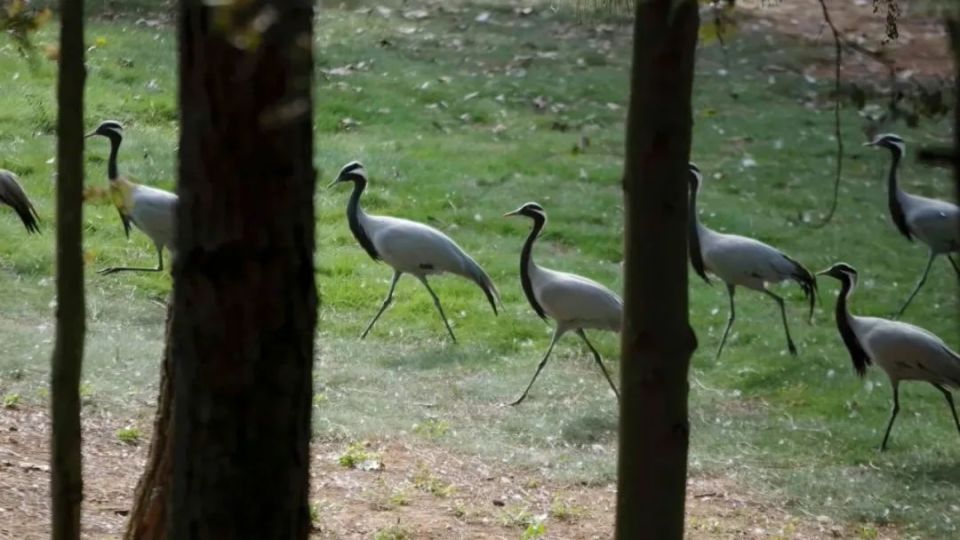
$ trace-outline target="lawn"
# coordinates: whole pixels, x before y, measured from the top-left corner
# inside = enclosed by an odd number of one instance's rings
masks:
[[[317,345],[314,424],[318,440],[336,442],[395,439],[435,445],[536,473],[552,481],[604,485],[615,480],[617,402],[584,348],[573,336],[563,340],[523,406],[505,407],[523,389],[549,342],[551,328],[538,320],[524,298],[518,277],[519,253],[530,223],[500,217],[528,200],[540,201],[551,217],[535,257],[544,266],[587,275],[617,290],[621,289],[622,205],[619,187],[629,59],[629,28],[620,20],[578,17],[572,10],[539,5],[528,15],[493,0],[474,3],[403,5],[389,1],[372,10],[351,2],[319,11],[316,29],[317,280],[322,297]],[[821,515],[855,524],[867,538],[879,527],[905,536],[942,537],[956,533],[960,445],[941,394],[927,384],[902,385],[902,411],[886,454],[877,451],[892,401],[886,377],[874,368],[863,381],[856,377],[832,319],[837,283],[823,278],[814,323],[808,326],[799,287],[782,285],[799,357],[788,355],[775,304],[760,294],[740,291],[736,323],[721,360],[712,359],[728,313],[724,287],[706,285],[691,272],[690,317],[701,345],[693,359],[691,473],[696,477],[722,477],[778,502],[796,515]],[[696,71],[693,157],[705,174],[700,200],[703,222],[718,230],[750,235],[777,246],[816,271],[842,259],[860,269],[861,283],[851,305],[856,313],[889,317],[900,306],[922,270],[927,251],[898,235],[885,210],[887,154],[864,147],[858,113],[847,106],[843,114],[847,156],[838,215],[825,229],[809,226],[828,205],[835,157],[828,82],[765,66],[801,64],[813,54],[800,43],[772,32],[743,31],[731,44],[727,63],[716,45],[702,45]],[[9,45],[0,49],[0,72],[10,79],[0,89],[0,166],[19,173],[43,220],[44,235],[27,237],[11,212],[0,211],[0,395],[18,395],[25,407],[45,403],[53,329],[55,64],[43,58],[43,46],[56,41],[52,26],[39,35],[40,55],[30,64]],[[168,275],[96,275],[92,270],[118,264],[153,265],[155,254],[145,236],[135,231],[127,241],[115,210],[93,198],[84,210],[89,328],[82,390],[86,405],[130,423],[151,417],[162,345],[164,309],[157,304],[171,289]],[[175,31],[162,17],[123,12],[111,20],[94,16],[88,26],[87,124],[115,118],[125,124],[120,170],[148,184],[173,189],[177,140]],[[363,202],[367,211],[422,220],[447,232],[482,264],[500,288],[505,310],[495,318],[479,289],[462,279],[432,281],[461,343],[451,345],[426,291],[411,277],[401,280],[394,303],[364,342],[357,337],[386,294],[392,271],[370,259],[352,237],[344,215],[348,188],[323,189],[341,166],[354,158],[364,162],[372,178]],[[959,349],[957,279],[942,259],[904,318],[936,333]],[[908,158],[902,176],[905,190],[948,198],[949,176]],[[892,126],[913,149],[949,139],[947,122],[925,121],[918,127]],[[87,186],[106,186],[106,140],[87,141]],[[612,366],[618,366],[618,339],[597,333],[591,338]]]

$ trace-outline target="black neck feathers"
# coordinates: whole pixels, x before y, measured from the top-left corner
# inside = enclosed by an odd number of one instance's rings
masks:
[[[534,225],[522,248],[520,263],[520,274],[523,291],[531,306],[540,318],[546,319],[546,315],[542,307],[538,302],[534,293],[530,276],[530,269],[532,262],[532,249],[533,245],[543,228],[546,221],[545,217],[535,211],[528,214],[523,214],[533,218]]]
[[[705,265],[703,261],[700,243],[697,209],[697,205],[696,201],[698,192],[698,183],[694,180],[690,185],[690,192],[688,214],[688,247],[690,255],[691,264],[698,275],[707,283],[711,283],[706,273]]]
[[[891,149],[892,159],[888,177],[888,203],[891,216],[897,228],[908,240],[912,240],[912,236],[901,204],[899,198],[900,190],[898,184],[898,169],[902,156],[899,149]]]
[[[118,177],[118,169],[117,160],[119,148],[122,141],[121,134],[112,132],[106,136],[110,139],[111,147],[108,163],[108,178],[115,181]]]
[[[859,341],[850,323],[850,316],[847,303],[853,288],[853,278],[844,273],[841,278],[842,288],[837,300],[835,316],[837,325],[843,341],[850,355],[854,367],[857,373],[861,377],[865,375],[867,367],[871,364],[871,360]]]
[[[365,178],[359,175],[353,174],[349,174],[344,177],[354,182],[354,188],[349,200],[347,210],[348,223],[352,233],[361,246],[369,255],[373,260],[380,260],[380,257],[372,241],[360,223],[359,216],[360,211],[359,202],[361,195],[365,189],[367,183]]]

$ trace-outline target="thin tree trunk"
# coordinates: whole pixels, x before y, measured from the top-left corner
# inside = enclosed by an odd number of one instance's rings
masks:
[[[85,323],[84,275],[82,249],[83,125],[83,98],[85,79],[83,34],[83,0],[61,0],[61,16],[60,55],[58,83],[57,160],[57,233],[56,283],[57,295],[55,344],[52,359],[51,389],[52,427],[51,484],[52,506],[52,536],[55,540],[79,538],[82,495],[81,431],[79,388],[84,347]]]
[[[697,2],[690,0],[648,0],[636,3],[631,90],[627,124],[626,162],[623,183],[625,203],[625,308],[622,337],[620,434],[619,438],[616,537],[623,540],[646,539],[668,540],[683,538],[686,471],[689,430],[687,406],[689,361],[697,342],[688,321],[687,220],[688,174],[692,123],[691,100],[695,51],[699,19]]]
[[[173,487],[168,536],[175,538],[306,538],[309,532],[308,487],[312,372],[317,303],[314,279],[314,184],[312,122],[313,0],[263,0],[243,5],[181,0],[179,24],[181,124],[177,256],[174,266],[174,316],[171,335],[175,374],[173,437]]]
[[[165,344],[161,364],[161,372],[158,401],[154,421],[152,438],[145,470],[136,487],[133,505],[124,535],[124,540],[160,540],[166,537],[167,513],[172,476],[172,407],[174,376],[170,352],[170,334],[173,312],[172,305],[167,310]]]
[[[955,81],[954,92],[954,126],[953,169],[955,184],[955,197],[960,203],[960,14],[955,13],[953,16],[947,18],[947,25],[954,62]]]

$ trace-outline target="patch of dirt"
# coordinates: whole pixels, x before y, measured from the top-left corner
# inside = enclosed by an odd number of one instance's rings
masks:
[[[348,445],[337,442],[322,442],[312,445],[311,498],[317,518],[316,539],[362,539],[384,530],[404,531],[416,539],[519,539],[528,523],[538,520],[545,522],[545,538],[580,539],[611,539],[615,500],[615,486],[574,484],[550,481],[532,472],[511,469],[508,465],[488,462],[422,441],[391,439],[367,443],[366,451],[378,454],[383,467],[375,471],[345,468],[337,462]],[[775,501],[764,501],[726,478],[698,478],[689,480],[687,508],[688,539],[851,538],[853,528],[821,516],[793,516]],[[0,414],[0,538],[39,539],[49,537],[49,422],[45,411],[1,409]],[[127,425],[110,415],[87,413],[84,419],[84,488],[83,525],[85,538],[117,537],[122,533],[133,490],[146,458],[146,440],[135,446],[119,442],[115,432]],[[895,530],[884,529],[880,538],[894,538]]]
[[[831,17],[843,40],[855,44],[892,62],[898,73],[923,78],[936,78],[949,77],[952,72],[952,63],[943,21],[918,12],[909,1],[901,0],[902,16],[898,23],[899,37],[895,40],[886,40],[885,11],[874,13],[872,0],[825,0]],[[742,11],[752,29],[760,31],[771,30],[820,46],[828,54],[809,67],[808,74],[821,78],[833,77],[833,36],[825,20],[818,0],[749,0],[737,2],[736,9]],[[886,78],[889,72],[884,65],[845,48],[843,70],[845,78]]]

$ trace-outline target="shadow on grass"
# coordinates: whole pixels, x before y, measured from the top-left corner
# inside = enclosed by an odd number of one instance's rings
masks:
[[[431,370],[440,368],[459,367],[469,365],[486,365],[486,359],[473,354],[471,350],[465,350],[450,344],[436,346],[428,350],[410,350],[408,354],[400,353],[382,357],[376,361],[379,365],[386,368],[403,368],[421,370]]]
[[[564,441],[576,445],[585,445],[607,443],[611,443],[616,440],[617,430],[617,417],[612,415],[603,416],[588,413],[572,418],[562,424],[561,433]]]

